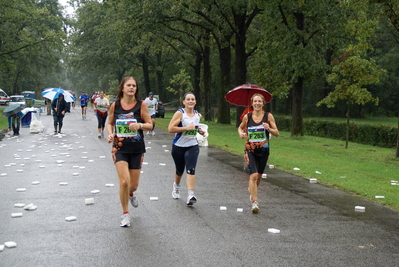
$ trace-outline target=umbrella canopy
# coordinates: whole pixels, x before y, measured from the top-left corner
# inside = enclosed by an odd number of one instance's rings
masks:
[[[19,112],[25,108],[25,106],[21,104],[10,104],[9,106],[4,109],[2,115],[5,116],[11,116]]]
[[[250,106],[250,102],[251,98],[254,94],[260,94],[264,96],[266,103],[270,102],[272,98],[272,96],[268,91],[261,87],[257,85],[253,84],[244,84],[236,87],[228,92],[225,97],[228,102],[235,105],[242,106]]]
[[[61,88],[48,88],[42,92],[42,96],[48,99],[53,100],[58,98],[59,94],[63,94],[66,102],[73,102],[73,95],[69,92],[68,91]]]

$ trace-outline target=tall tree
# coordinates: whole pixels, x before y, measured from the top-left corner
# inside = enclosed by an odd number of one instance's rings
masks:
[[[62,20],[60,8],[56,0],[39,1],[6,0],[0,2],[0,82],[3,88],[14,93],[20,93],[25,88],[35,91],[39,91],[45,82],[59,67],[60,56],[63,46],[62,42],[65,36],[62,30]]]
[[[324,53],[333,46],[339,46],[338,37],[331,34],[337,33],[337,29],[344,26],[345,11],[340,8],[336,1],[319,1],[315,0],[305,1],[290,0],[282,1],[273,0],[264,5],[265,13],[262,17],[264,27],[263,38],[259,45],[256,59],[253,63],[252,68],[259,83],[272,91],[273,95],[280,97],[287,97],[291,94],[292,120],[291,135],[303,135],[303,94],[305,86],[316,78],[325,77],[328,67],[325,62]]]
[[[397,34],[399,34],[399,4],[397,1],[385,0],[371,0],[371,2],[375,2],[381,5],[383,11],[386,16],[392,24],[393,28],[395,29]],[[398,122],[397,143],[396,152],[395,154],[396,158],[399,158],[399,104],[398,106]],[[399,45],[399,41],[396,41],[397,45]]]
[[[363,105],[371,101],[378,105],[378,98],[373,98],[371,94],[364,86],[374,83],[378,83],[380,77],[384,72],[383,70],[379,69],[373,60],[362,59],[358,54],[350,55],[350,53],[356,53],[352,50],[351,52],[345,54],[343,58],[334,65],[332,73],[328,77],[328,82],[335,84],[335,90],[329,93],[327,97],[319,101],[317,105],[325,104],[328,107],[334,107],[337,101],[342,99],[346,101],[347,107],[347,111],[346,115],[347,119],[346,132],[346,141],[345,148],[348,148],[349,136],[350,107],[354,104]]]

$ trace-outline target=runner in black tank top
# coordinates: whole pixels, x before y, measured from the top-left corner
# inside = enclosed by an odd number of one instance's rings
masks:
[[[248,188],[250,192],[250,198],[252,202],[252,212],[256,214],[259,210],[257,191],[260,181],[268,160],[269,154],[269,140],[270,134],[278,137],[279,133],[273,115],[267,112],[263,112],[263,107],[265,103],[264,97],[260,94],[256,94],[252,96],[251,101],[253,112],[245,115],[238,129],[239,138],[246,138],[245,149],[245,159],[250,171],[250,176]]]

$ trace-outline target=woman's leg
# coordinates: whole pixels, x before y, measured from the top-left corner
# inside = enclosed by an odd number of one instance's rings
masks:
[[[106,116],[101,115],[101,125],[100,123],[101,132],[105,131],[104,130],[107,117],[107,115],[104,115]]]
[[[100,113],[98,112],[96,112],[96,116],[98,121],[98,128],[97,126],[98,130],[98,133],[101,134],[102,122],[102,117]]]
[[[262,175],[258,173],[254,173],[250,175],[249,181],[249,185],[248,185],[252,201],[258,201],[257,194],[257,190],[258,186],[261,176]]]
[[[128,197],[137,190],[139,184],[140,174],[140,169],[131,169],[130,171],[129,169],[129,174],[130,178],[129,183],[129,192]]]
[[[187,176],[186,180],[188,192],[187,205],[192,205],[197,202],[197,200],[194,194],[194,192],[196,181],[195,171],[198,157],[199,153],[199,145],[188,148],[185,152],[184,157],[184,159],[186,164],[186,168]]]
[[[115,163],[115,166],[117,171],[119,182],[119,192],[120,200],[123,212],[124,213],[128,213],[129,189],[130,176],[130,172],[128,168],[128,163],[125,161],[119,161]]]

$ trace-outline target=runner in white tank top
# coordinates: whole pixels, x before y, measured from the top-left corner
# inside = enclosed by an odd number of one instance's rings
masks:
[[[187,204],[189,207],[198,201],[194,195],[195,182],[196,182],[195,170],[199,152],[198,142],[196,136],[197,132],[204,136],[205,132],[198,128],[201,115],[194,109],[196,104],[196,100],[193,93],[186,93],[183,98],[184,108],[179,109],[174,115],[171,120],[168,127],[168,132],[176,134],[174,139],[171,153],[176,167],[175,176],[175,181],[173,185],[172,197],[176,199],[180,199],[180,182],[185,168],[187,175],[186,181],[188,191]]]

